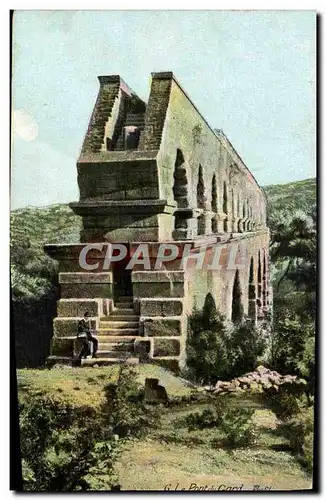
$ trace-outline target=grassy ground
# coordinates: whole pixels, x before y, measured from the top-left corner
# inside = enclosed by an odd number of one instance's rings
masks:
[[[88,405],[94,407],[99,405],[103,400],[103,389],[106,384],[113,382],[117,379],[119,366],[107,366],[109,367],[91,368],[53,368],[52,370],[44,369],[21,369],[17,371],[17,375],[18,389],[21,394],[46,394],[59,401],[63,400],[77,406],[81,406]],[[147,364],[145,365],[139,365],[134,368],[140,385],[143,385],[146,377],[159,378],[161,383],[165,386],[170,397],[179,398],[186,397],[191,394],[191,388],[179,378],[168,371],[158,366]]]
[[[287,490],[311,489],[311,478],[301,467],[287,449],[287,443],[285,439],[276,435],[274,431],[278,424],[275,414],[258,399],[241,396],[228,396],[234,405],[255,407],[254,420],[260,431],[258,441],[253,447],[231,450],[224,446],[222,436],[217,429],[188,431],[180,422],[190,412],[203,409],[210,404],[206,400],[190,402],[191,388],[185,382],[163,368],[151,365],[140,365],[135,368],[139,384],[143,384],[146,377],[157,377],[166,388],[169,396],[175,403],[169,406],[162,406],[160,427],[154,430],[149,430],[147,436],[141,440],[135,439],[128,442],[116,466],[122,490],[152,490],[202,488],[210,489],[240,488],[244,490],[260,489]],[[98,405],[102,400],[102,389],[107,383],[116,379],[119,367],[39,370],[18,370],[18,383],[20,395],[31,396],[36,393],[45,393],[58,400],[67,400],[76,405]]]

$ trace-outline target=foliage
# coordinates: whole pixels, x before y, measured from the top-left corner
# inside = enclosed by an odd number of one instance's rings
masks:
[[[283,436],[287,439],[292,450],[306,467],[310,471],[312,470],[313,462],[314,427],[314,409],[312,406],[302,409],[299,413],[294,416],[287,418],[278,426],[277,433]]]
[[[159,416],[158,409],[152,406],[146,405],[143,400],[143,394],[135,380],[135,374],[132,367],[121,365],[117,383],[110,383],[104,389],[106,399],[101,408],[104,424],[112,428],[113,432],[121,437],[140,436],[149,428],[159,425]]]
[[[250,319],[245,319],[240,323],[233,326],[229,352],[232,359],[232,377],[240,376],[246,372],[253,370],[256,366],[257,360],[265,351],[267,344],[266,336],[263,329],[256,327]]]
[[[301,375],[307,379],[308,383],[308,389],[310,393],[314,393],[315,377],[315,336],[310,336],[305,339],[303,349],[301,353],[297,356],[296,361],[297,369]]]
[[[28,491],[74,491],[96,489],[107,489],[116,482],[114,466],[124,439],[134,436],[141,436],[149,427],[159,423],[157,410],[145,406],[142,400],[142,396],[134,379],[134,372],[128,367],[122,366],[116,383],[110,384],[104,388],[106,400],[98,407],[85,406],[79,407],[63,400],[59,401],[43,394],[21,397],[20,416],[20,432],[24,487]]]
[[[251,445],[255,443],[257,438],[257,430],[252,421],[252,417],[254,413],[254,409],[250,408],[230,407],[225,411],[221,420],[221,428],[226,437],[227,445],[231,447],[243,447]]]
[[[12,293],[14,300],[20,300],[26,298],[37,300],[50,291],[56,283],[57,265],[53,260],[44,253],[43,246],[47,243],[75,243],[79,241],[79,232],[81,228],[81,218],[74,214],[68,205],[60,204],[42,208],[28,207],[12,211],[10,219],[10,245],[11,267]]]
[[[217,427],[221,423],[220,416],[217,412],[210,408],[206,408],[201,412],[192,412],[183,419],[178,422],[178,425],[183,425],[187,426],[189,431],[195,430],[197,429],[202,430],[204,429]]]
[[[314,337],[314,325],[308,322],[304,325],[300,318],[295,314],[293,314],[289,311],[283,311],[284,317],[275,317],[272,340],[272,362],[275,369],[285,373],[294,372],[298,373],[299,364],[303,362],[303,354],[306,348],[307,339]],[[306,351],[306,357],[310,354]]]
[[[225,398],[216,398],[211,407],[205,409],[201,412],[192,412],[178,422],[177,426],[187,426],[189,431],[217,428],[222,431],[225,437],[225,444],[229,447],[244,447],[255,443],[257,436],[257,431],[252,419],[255,410],[252,408],[245,408],[233,405]]]
[[[266,339],[262,331],[256,327],[249,319],[245,319],[233,325],[227,324],[224,317],[216,309],[212,295],[208,294],[202,311],[194,311],[189,321],[190,325],[187,341],[187,356],[188,376],[202,383],[213,383],[220,379],[228,379],[242,374],[255,368],[258,357],[262,355],[266,347]]]
[[[107,482],[114,479],[113,465],[118,449],[118,445],[112,432],[107,430],[104,432],[100,424],[95,411],[88,408],[78,411],[67,403],[58,404],[43,396],[32,399],[26,399],[20,408],[20,434],[23,477],[23,488],[27,491],[83,491],[91,489],[90,474],[101,476],[105,474]]]
[[[317,273],[316,266],[317,244],[316,233],[317,235],[316,218],[316,206],[313,206],[305,211],[301,209],[290,214],[287,209],[282,211],[269,218],[269,224],[271,231],[271,246],[270,251],[271,259],[275,267],[274,278],[276,297],[282,298],[291,293],[291,310],[304,318],[308,316],[313,319],[315,317],[316,301],[316,281]]]

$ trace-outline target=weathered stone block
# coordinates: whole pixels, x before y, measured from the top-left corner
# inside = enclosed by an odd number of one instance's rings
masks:
[[[180,316],[183,311],[183,299],[140,299],[140,316]]]
[[[143,323],[143,328],[144,336],[153,337],[157,337],[178,336],[182,335],[183,331],[183,319],[170,319],[146,319]]]
[[[163,270],[165,271],[152,271],[136,272],[138,271],[132,273],[132,279],[133,283],[143,282],[147,283],[152,282],[156,282],[160,283],[167,282],[171,282],[175,283],[176,282],[183,283],[184,279],[184,271],[169,271]]]
[[[155,338],[154,343],[154,351],[153,353],[154,357],[159,356],[178,356],[180,353],[180,342],[178,339],[162,338]]]
[[[81,283],[69,284],[61,283],[61,297],[64,298],[108,298],[112,297],[112,283],[105,283],[101,284],[97,283]]]
[[[151,283],[133,283],[133,292],[136,297],[184,297],[184,287],[183,283],[157,283],[159,282]]]
[[[59,275],[59,283],[62,284],[103,284],[112,283],[112,272],[60,272]]]
[[[68,318],[70,319],[62,318],[55,318],[53,322],[53,327],[54,337],[59,337],[76,336],[78,332],[78,323],[81,318]],[[96,320],[90,319],[91,329],[96,330]]]
[[[59,356],[68,356],[66,357],[74,356],[74,344],[73,339],[67,338],[58,338],[54,337],[52,340],[52,347],[51,351],[52,355]]]
[[[60,299],[57,304],[57,309],[58,317],[83,317],[86,311],[89,312],[89,316],[98,316],[102,313],[99,301],[93,300],[81,299],[83,300],[64,299]]]

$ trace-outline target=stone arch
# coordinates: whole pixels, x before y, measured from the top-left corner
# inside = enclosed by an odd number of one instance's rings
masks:
[[[201,209],[205,209],[206,202],[205,193],[205,189],[203,175],[203,170],[201,165],[199,165],[198,175],[197,190],[197,208]],[[197,235],[201,235],[205,234],[205,218],[204,214],[202,214],[198,217],[197,222]]]
[[[261,253],[259,249],[258,254],[258,262],[257,281],[258,286],[257,301],[257,305],[259,309],[262,305],[262,274],[261,257]]]
[[[216,214],[218,210],[217,203],[217,189],[216,174],[214,174],[212,180],[211,204],[211,210]],[[211,227],[212,233],[214,233],[218,232],[218,226],[217,219],[216,215],[214,215],[211,220]]]
[[[256,287],[254,277],[254,259],[255,258],[251,257],[249,274],[248,287],[248,314],[249,318],[255,321],[256,319]]]
[[[212,189],[211,198],[211,207],[212,211],[216,213],[218,212],[217,201],[217,187],[216,174],[214,174],[212,180]]]
[[[263,253],[263,267],[262,286],[262,302],[264,307],[266,307],[268,298],[267,299],[268,294],[267,285],[267,258],[266,251],[264,248]]]
[[[240,283],[239,270],[236,270],[233,286],[232,295],[232,307],[231,318],[233,323],[238,323],[242,321],[243,317],[243,313],[242,296],[241,287]]]
[[[201,165],[199,165],[198,175],[197,190],[197,208],[204,209],[205,209],[205,200],[206,202],[205,195],[205,189],[203,175],[203,170]]]
[[[247,216],[246,229],[248,232],[250,229],[250,207],[249,200],[247,197],[246,202],[246,212]]]
[[[227,185],[225,181],[223,183],[223,212],[226,216],[226,218],[224,220],[224,232],[227,232],[228,230],[228,194]]]
[[[217,312],[217,309],[215,300],[212,294],[210,292],[206,295],[203,307],[203,320],[209,324],[209,323],[213,316],[215,316]]]
[[[178,208],[188,208],[189,204],[188,194],[188,184],[186,163],[182,151],[179,149],[177,149],[174,172],[174,177],[173,194]]]

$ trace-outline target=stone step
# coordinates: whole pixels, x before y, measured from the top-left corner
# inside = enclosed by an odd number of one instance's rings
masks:
[[[130,316],[136,315],[135,310],[132,308],[116,308],[110,313],[110,317],[115,316],[123,315],[126,316]],[[109,316],[104,316],[107,317]]]
[[[118,316],[118,314],[102,317],[100,319],[101,322],[112,322],[110,321],[117,322],[139,322],[139,316],[135,315],[128,315],[120,313]]]
[[[99,345],[115,343],[121,343],[121,344],[125,343],[134,342],[134,340],[139,339],[144,339],[144,337],[139,336],[138,331],[133,334],[128,332],[127,334],[123,334],[119,335],[115,334],[110,335],[110,334],[106,335],[101,332],[101,334],[96,337],[98,341]]]
[[[119,328],[121,329],[111,328],[109,329],[105,327],[103,328],[99,327],[98,332],[97,338],[104,335],[109,336],[139,336],[139,327],[135,328]]]
[[[104,328],[110,330],[111,328],[114,329],[120,329],[133,328],[135,329],[139,327],[139,321],[101,321],[100,324],[100,329]]]
[[[123,359],[134,356],[134,352],[132,351],[126,351],[104,350],[98,350],[96,354],[96,358],[112,358],[110,359],[118,358]]]
[[[144,126],[145,124],[145,116],[142,114],[133,114],[129,113],[131,114],[127,114],[124,126],[137,126],[139,125]]]
[[[116,302],[114,306],[116,308],[113,310],[118,309],[122,310],[121,309],[125,310],[126,309],[128,310],[133,309],[133,302]]]
[[[114,340],[112,341],[105,339],[104,341],[100,341],[98,345],[98,350],[104,349],[102,350],[122,350],[125,348],[131,348],[134,344],[134,340],[132,339],[124,340],[119,339],[119,341]]]
[[[103,358],[96,358],[82,359],[81,362],[81,366],[87,367],[91,367],[95,365],[102,366],[106,366],[106,365],[123,363],[124,364],[138,364],[139,362],[139,358],[135,357],[131,357],[126,359],[126,360],[119,358],[107,358],[101,357]]]
[[[115,299],[116,302],[129,302],[133,303],[133,296],[117,296]]]

